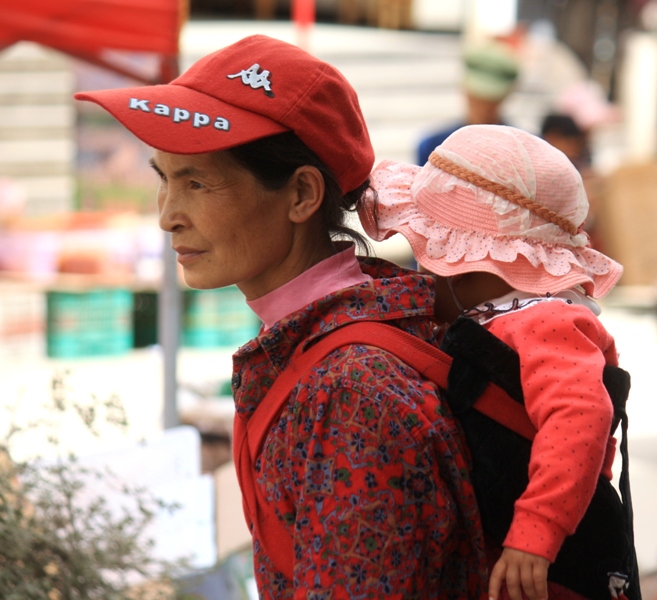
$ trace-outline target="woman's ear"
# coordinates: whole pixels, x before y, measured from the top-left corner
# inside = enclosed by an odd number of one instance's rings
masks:
[[[308,165],[303,165],[297,169],[290,180],[289,184],[293,194],[293,200],[290,206],[289,217],[292,222],[301,223],[308,221],[312,216],[318,212],[321,207],[324,198],[325,188],[324,178],[319,170],[315,167]]]

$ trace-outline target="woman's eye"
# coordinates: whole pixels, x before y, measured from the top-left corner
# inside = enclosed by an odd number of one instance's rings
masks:
[[[204,187],[201,183],[194,181],[190,181],[190,187],[193,189],[200,189]]]

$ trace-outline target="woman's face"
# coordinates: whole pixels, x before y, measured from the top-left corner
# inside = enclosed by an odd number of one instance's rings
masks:
[[[155,150],[151,163],[161,180],[157,194],[161,228],[172,234],[172,244],[178,255],[178,261],[182,267],[186,283],[192,288],[207,289],[237,284],[248,299],[254,299],[280,286],[280,269],[288,256],[292,239],[292,223],[288,217],[290,190],[269,191],[262,187],[250,172],[234,163],[225,152],[191,155],[171,154]]]

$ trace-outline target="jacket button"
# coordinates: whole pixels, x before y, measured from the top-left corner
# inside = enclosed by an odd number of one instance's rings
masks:
[[[232,376],[231,381],[231,385],[233,389],[234,390],[239,389],[239,388],[241,384],[241,377],[240,373],[235,372]]]

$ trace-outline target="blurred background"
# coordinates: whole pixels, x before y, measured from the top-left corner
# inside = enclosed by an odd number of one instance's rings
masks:
[[[470,122],[501,122],[541,135],[566,153],[582,172],[592,206],[587,226],[593,245],[626,267],[619,286],[602,303],[602,320],[616,338],[622,364],[634,378],[629,404],[631,468],[639,558],[647,597],[657,597],[657,411],[651,374],[657,353],[657,0],[210,0],[136,0],[132,3],[90,0],[32,1],[3,0],[0,10],[0,362],[3,406],[19,424],[34,419],[53,392],[53,377],[65,379],[68,393],[77,399],[119,397],[129,423],[121,433],[103,426],[95,437],[73,419],[60,419],[58,451],[36,432],[13,444],[11,454],[21,460],[71,450],[95,463],[112,463],[128,480],[139,481],[147,471],[153,489],[184,506],[178,518],[162,519],[153,531],[162,557],[193,553],[194,568],[212,571],[203,591],[207,598],[239,598],[253,593],[248,572],[248,545],[230,451],[233,406],[229,386],[232,351],[255,335],[259,325],[237,289],[197,291],[184,287],[157,221],[155,198],[157,179],[147,164],[151,151],[94,104],[73,102],[74,92],[169,81],[201,56],[256,32],[296,43],[341,70],[357,91],[378,158],[421,163],[420,144],[438,132]],[[412,264],[412,256],[403,238],[374,245],[375,253],[402,264]],[[471,88],[469,75],[483,72],[505,83],[497,92]],[[180,461],[170,469],[162,468],[174,455]]]

